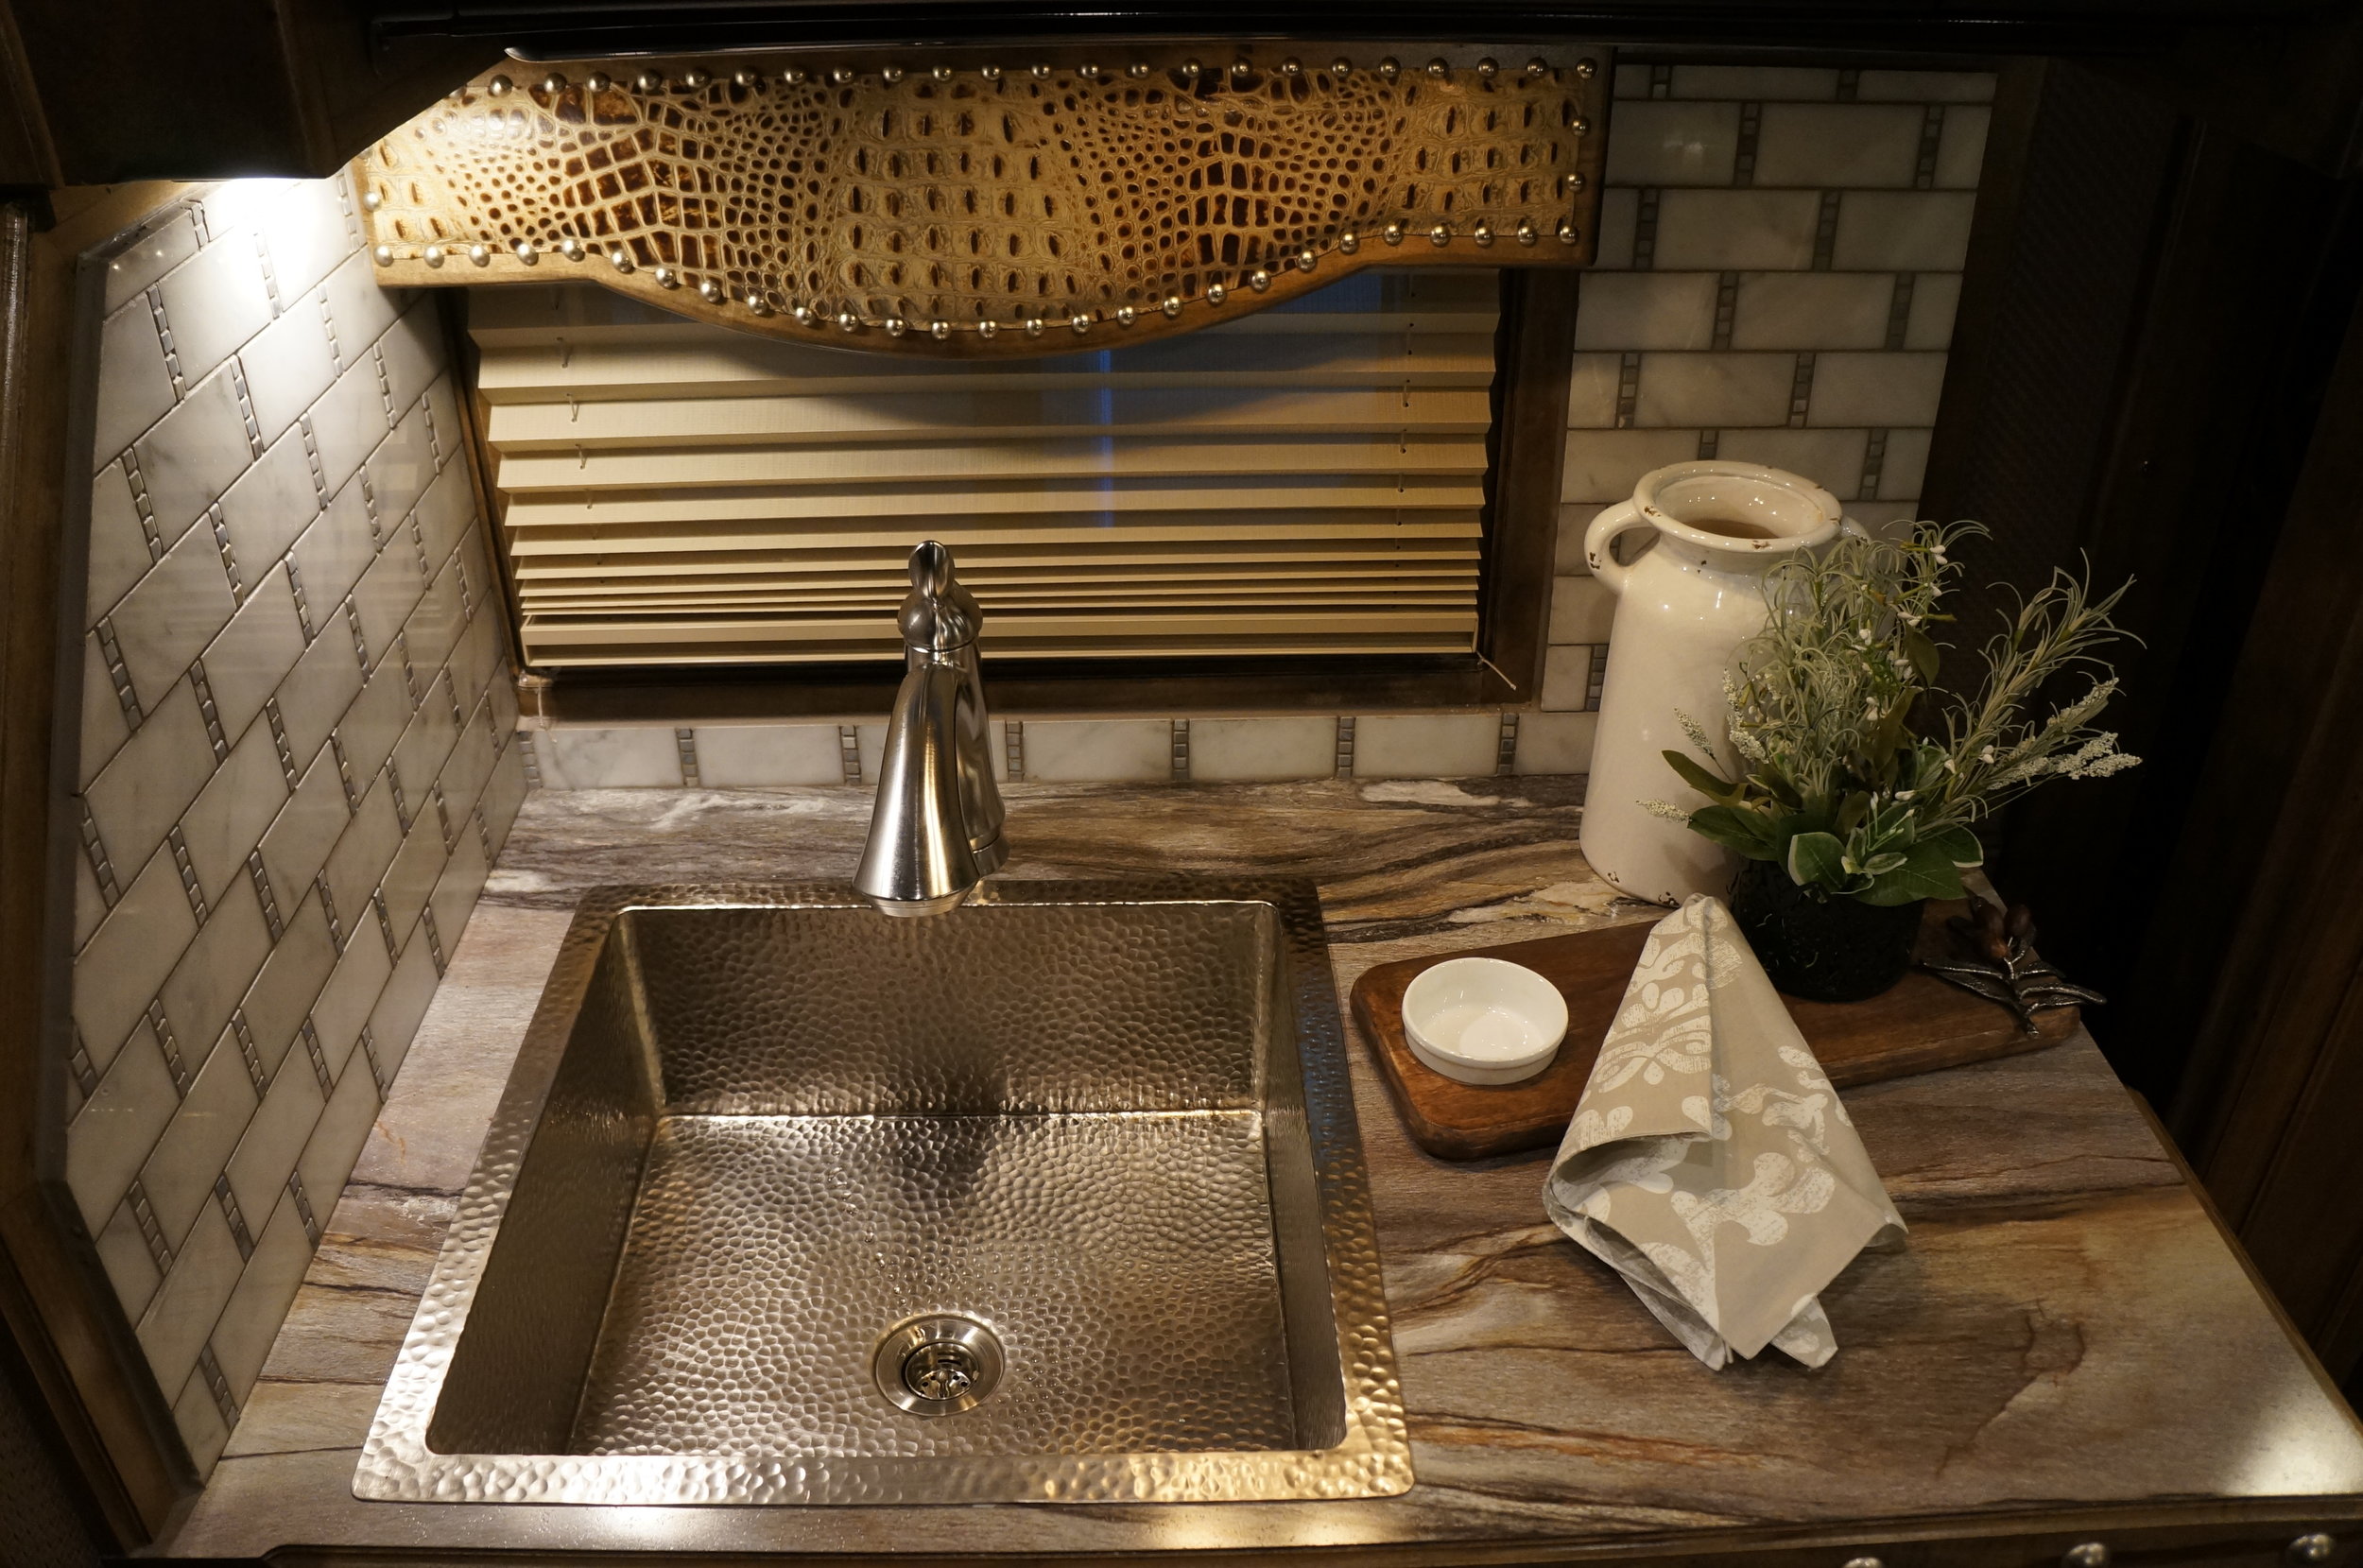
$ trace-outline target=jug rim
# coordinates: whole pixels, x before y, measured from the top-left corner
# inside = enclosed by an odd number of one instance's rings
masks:
[[[1631,503],[1640,516],[1666,535],[1699,549],[1743,557],[1785,554],[1823,544],[1835,538],[1844,524],[1843,506],[1828,489],[1789,471],[1732,459],[1694,459],[1660,467],[1644,474],[1636,484]],[[1755,480],[1791,493],[1817,510],[1820,521],[1800,532],[1755,539],[1722,534],[1691,525],[1664,510],[1657,503],[1658,494],[1667,486],[1692,477],[1726,477]]]

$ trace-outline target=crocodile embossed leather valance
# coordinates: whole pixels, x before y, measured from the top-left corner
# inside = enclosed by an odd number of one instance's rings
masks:
[[[1364,266],[1583,264],[1595,253],[1610,60],[1601,48],[1289,44],[1095,50],[927,50],[699,62],[512,65],[474,80],[375,146],[357,169],[380,276],[390,284],[495,284],[584,277],[685,315],[755,332],[946,357],[1040,353],[1164,336],[1290,298]]]

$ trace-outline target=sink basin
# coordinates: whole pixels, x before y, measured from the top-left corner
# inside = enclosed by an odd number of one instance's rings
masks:
[[[354,1485],[364,1499],[590,1504],[1204,1501],[1387,1495],[1412,1482],[1365,1180],[1318,903],[1307,883],[989,883],[966,907],[930,920],[886,920],[839,885],[595,888],[579,906],[376,1416]]]

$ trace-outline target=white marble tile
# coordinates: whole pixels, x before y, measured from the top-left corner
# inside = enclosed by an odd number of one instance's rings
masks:
[[[297,907],[351,818],[332,751],[323,745],[263,838],[260,847],[276,900],[283,910]]]
[[[1903,537],[1911,523],[1920,516],[1916,499],[1892,502],[1856,500],[1847,505],[1847,515],[1881,538],[1895,539]]]
[[[302,657],[306,646],[285,568],[273,567],[263,580],[252,587],[244,605],[202,653],[207,679],[225,734],[235,741]]]
[[[519,748],[512,745],[501,751],[478,804],[497,853],[528,793],[528,785],[524,773]]]
[[[1558,577],[1553,584],[1547,642],[1553,644],[1604,644],[1608,641],[1617,601],[1606,586],[1588,575]]]
[[[417,291],[381,289],[368,253],[359,250],[340,263],[328,278],[325,287],[341,366],[352,368],[366,358],[366,353],[406,304],[417,298]]]
[[[335,967],[336,954],[317,892],[307,894],[300,905],[283,908],[284,932],[240,1005],[265,1067],[274,1075],[280,1071],[305,1017]]]
[[[215,1209],[214,1185],[257,1108],[257,1097],[238,1044],[225,1034],[209,1038],[209,1052],[197,1071],[188,1094],[141,1168],[141,1180],[167,1244],[178,1253],[188,1240],[192,1225],[202,1211]],[[183,1036],[183,1050],[192,1043]]]
[[[1705,349],[1712,343],[1717,280],[1710,273],[1588,272],[1581,281],[1576,333],[1577,349],[1611,352],[1655,349]]]
[[[342,612],[334,612],[279,687],[278,701],[291,753],[302,767],[318,751],[362,688],[364,675]]]
[[[1892,429],[1889,433],[1878,487],[1878,499],[1885,501],[1903,501],[1916,498],[1923,489],[1926,462],[1933,431],[1923,429]]]
[[[370,1032],[381,1067],[390,1084],[394,1079],[434,994],[439,977],[424,939],[410,941],[388,980],[370,1017]]]
[[[1640,427],[1724,428],[1746,425],[1775,425],[1786,422],[1796,366],[1795,355],[1784,353],[1647,353],[1642,362],[1635,406],[1635,424]]]
[[[405,405],[394,429],[368,458],[364,466],[380,523],[390,533],[395,526],[407,518],[428,484],[438,474],[423,402]]]
[[[749,787],[835,784],[843,782],[837,727],[834,724],[778,724],[698,726],[695,742],[701,784],[714,787]]]
[[[394,747],[391,757],[392,768],[416,820],[433,826],[428,793],[439,777],[457,736],[457,722],[454,717],[445,673],[439,671]]]
[[[490,872],[482,841],[474,832],[461,832],[428,901],[448,957],[455,952]]]
[[[559,789],[626,787],[679,787],[682,781],[676,738],[671,728],[650,726],[615,729],[560,729],[537,732],[534,739],[543,787]]]
[[[184,1052],[193,1053],[210,1048],[260,971],[272,944],[256,894],[250,880],[240,879],[231,885],[219,905],[214,907],[159,992],[159,999]]]
[[[126,594],[110,618],[125,663],[143,710],[152,712],[198,655],[230,620],[237,606],[212,528],[193,528]]]
[[[1563,502],[1560,505],[1556,530],[1553,571],[1558,576],[1589,576],[1589,568],[1584,555],[1583,541],[1590,525],[1607,504],[1596,502],[1576,503]]]
[[[236,1284],[243,1266],[237,1246],[218,1205],[209,1200],[198,1210],[183,1247],[138,1327],[138,1337],[161,1386],[179,1388],[194,1368],[196,1360]]]
[[[66,1130],[66,1182],[88,1227],[96,1232],[120,1202],[151,1149],[179,1109],[180,1097],[154,1033],[143,1022],[103,1072],[96,1091]]]
[[[331,622],[337,606],[377,557],[378,549],[371,533],[367,505],[360,484],[354,479],[335,491],[325,509],[306,526],[290,550],[301,575],[303,595],[311,610],[315,632]]]
[[[336,725],[336,736],[343,747],[353,779],[361,785],[377,774],[411,719],[412,708],[401,667],[398,662],[389,661],[380,663]]]
[[[273,1212],[327,1101],[306,1054],[300,1051],[271,1079],[266,1095],[228,1159],[225,1171],[240,1207],[251,1226]]]
[[[210,906],[219,904],[233,883],[248,881],[247,859],[284,804],[289,793],[267,721],[249,725],[227,758],[187,809],[181,823],[192,867]]]
[[[122,746],[84,793],[109,857],[121,876],[127,869],[143,865],[214,771],[216,762],[193,689],[185,681],[173,687],[138,731]]]
[[[81,722],[77,777],[78,788],[85,789],[131,733],[95,631],[83,636],[83,668],[81,680]]]
[[[1561,497],[1563,501],[1611,504],[1630,498],[1636,480],[1648,472],[1671,463],[1695,459],[1699,439],[1693,431],[1629,429],[1570,431],[1563,458]]]
[[[1612,96],[1617,100],[1635,99],[1646,99],[1649,94],[1650,66],[1621,61],[1614,66],[1612,78]]]
[[[382,775],[365,795],[350,824],[330,853],[323,870],[333,905],[345,928],[349,943],[381,939],[371,901],[404,837],[388,782]]]
[[[1732,347],[1740,350],[1875,350],[1885,346],[1894,288],[1893,278],[1875,274],[1822,272],[1750,272],[1740,276],[1733,323]]]
[[[1354,758],[1354,776],[1362,779],[1471,777],[1494,773],[1498,765],[1500,719],[1494,712],[1461,714],[1365,715],[1357,719]]]
[[[1964,106],[1948,109],[1942,124],[1934,182],[1937,188],[1975,190],[1979,183],[1992,115],[1991,110],[1981,106]]]
[[[1518,774],[1561,774],[1588,772],[1597,720],[1595,713],[1529,713],[1522,715],[1514,767]]]
[[[1598,218],[1598,237],[1593,279],[1612,270],[1632,267],[1637,225],[1638,190],[1611,188],[1601,192]]]
[[[1924,113],[1918,106],[1820,103],[1767,103],[1762,110],[1755,183],[1762,186],[1910,188],[1915,175]]]
[[[1868,433],[1859,430],[1781,429],[1775,430],[1732,430],[1723,435],[1717,452],[1726,459],[1760,463],[1800,474],[1827,489],[1840,500],[1850,500],[1859,492]]]
[[[1337,719],[1332,715],[1191,719],[1189,730],[1190,778],[1198,782],[1307,780],[1333,777],[1337,770]]]
[[[415,512],[429,562],[439,567],[458,547],[462,536],[475,520],[474,500],[464,462],[448,462],[420,496]],[[489,579],[471,567],[472,578],[480,586]]]
[[[1115,720],[1026,720],[1023,731],[1026,779],[1045,782],[1154,782],[1172,778],[1172,732],[1169,719],[1119,719]]]
[[[414,822],[413,830],[405,836],[384,874],[381,885],[396,942],[407,947],[423,945],[413,941],[419,913],[423,909],[448,858],[429,806],[425,818]]]
[[[119,454],[174,406],[175,394],[163,346],[145,295],[132,298],[105,318],[101,330],[95,425],[94,434],[95,466]]]
[[[1661,101],[1646,100],[1620,105],[1613,115],[1607,155],[1606,180],[1612,184],[1629,186],[1729,185],[1733,179],[1741,113],[1736,102]]]
[[[321,179],[294,181],[250,206],[245,221],[259,235],[269,258],[280,299],[286,302],[314,288],[358,248],[358,240],[345,213],[338,187],[345,176],[339,174]]]
[[[884,723],[868,723],[855,725],[862,787],[874,789],[882,774],[885,728]],[[996,776],[1006,777],[1006,760]]]
[[[352,598],[358,612],[371,663],[374,667],[384,658],[426,588],[418,552],[406,528],[388,527],[387,543],[354,585]]]
[[[301,431],[290,427],[228,488],[218,504],[243,575],[251,580],[285,557],[321,508]]]
[[[1859,102],[1896,101],[1960,103],[1986,103],[1993,98],[1997,78],[1992,73],[1884,69],[1865,69],[1858,74],[1856,95]]]
[[[467,626],[466,607],[461,594],[459,575],[456,560],[444,560],[404,625],[404,634],[409,657],[422,681],[442,667]]]
[[[186,381],[194,383],[210,374],[271,320],[272,311],[252,233],[233,230],[217,235],[194,258],[167,274],[158,285],[164,318]]]
[[[172,1417],[200,1477],[206,1474],[227,1446],[229,1433],[208,1382],[201,1370],[192,1370],[172,1404]]]
[[[297,1166],[316,1215],[326,1228],[334,1228],[333,1213],[380,1107],[374,1081],[357,1055],[341,1075]]]
[[[333,386],[310,407],[309,418],[323,468],[324,483],[332,494],[341,489],[390,430],[383,397],[369,355],[364,353],[358,365],[352,364],[349,348],[339,338],[338,347],[348,366]]]
[[[95,1066],[103,1073],[197,931],[195,919],[171,854],[162,849],[144,865],[118,863],[114,870],[124,894],[83,948],[73,973],[73,1010],[77,1025]]]
[[[95,1234],[95,1247],[111,1284],[129,1318],[136,1322],[163,1279],[153,1254],[140,1230],[129,1200],[118,1203],[104,1228]]]
[[[1946,354],[1900,352],[1822,353],[1817,359],[1808,421],[1814,426],[1933,426],[1946,367]]]
[[[1960,273],[1923,273],[1916,277],[1907,322],[1905,345],[1907,349],[1943,351],[1949,348],[1961,288]]]
[[[283,315],[240,348],[238,355],[262,440],[271,442],[292,428],[296,420],[327,391],[336,376],[336,367],[318,296],[295,299]]]
[[[1545,648],[1544,674],[1539,706],[1545,712],[1580,711],[1587,707],[1593,647],[1585,645],[1552,645]]]
[[[387,385],[396,409],[406,414],[424,395],[429,384],[442,371],[444,355],[441,322],[437,301],[429,293],[408,306],[377,343],[378,351],[383,359]]]
[[[1669,92],[1674,98],[1719,98],[1764,101],[1780,100],[1832,101],[1836,95],[1839,72],[1834,68],[1770,66],[1740,66],[1680,64],[1673,68]]]
[[[184,210],[164,220],[108,262],[103,309],[109,315],[146,290],[167,272],[195,254],[198,247],[198,231],[193,215]]]
[[[483,706],[479,704],[465,718],[437,783],[457,825],[473,810],[496,761]]]
[[[211,1337],[212,1347],[234,1399],[247,1400],[311,1261],[314,1249],[291,1194],[280,1190],[275,1204],[256,1209],[243,1205],[250,1226],[261,1226],[252,1252]]]
[[[1812,260],[1820,206],[1819,194],[1814,191],[1669,189],[1661,198],[1654,266],[1663,270],[1709,269],[1805,268]]]
[[[1974,192],[1918,191],[1899,192],[1849,191],[1842,199],[1833,252],[1833,267],[1841,269],[1887,269],[1919,271],[1959,271],[1964,262],[1975,198]]]
[[[178,543],[247,468],[252,457],[231,375],[225,370],[192,388],[185,399],[138,439],[136,451],[158,532],[167,545]]]
[[[314,1002],[311,1016],[333,1078],[341,1084],[350,1065],[367,1077],[366,1065],[354,1059],[354,1046],[392,970],[392,960],[374,926],[374,915],[369,915],[371,928],[359,934],[369,939],[349,941],[329,980]],[[315,1193],[316,1212],[324,1215],[326,1203],[333,1202],[333,1190],[323,1195],[307,1171],[305,1180]]]
[[[1621,354],[1611,353],[1577,353],[1573,357],[1570,378],[1567,422],[1569,428],[1611,428],[1614,426],[1621,374]]]
[[[120,461],[103,468],[93,479],[84,624],[89,627],[109,611],[153,565],[134,499]]]

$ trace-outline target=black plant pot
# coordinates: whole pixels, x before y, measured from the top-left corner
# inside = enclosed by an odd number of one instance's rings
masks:
[[[1729,904],[1735,921],[1777,990],[1804,1000],[1851,1003],[1878,995],[1897,984],[1907,971],[1922,919],[1923,903],[1880,906],[1844,896],[1819,900],[1790,879],[1785,868],[1775,862],[1748,860],[1734,879]]]

